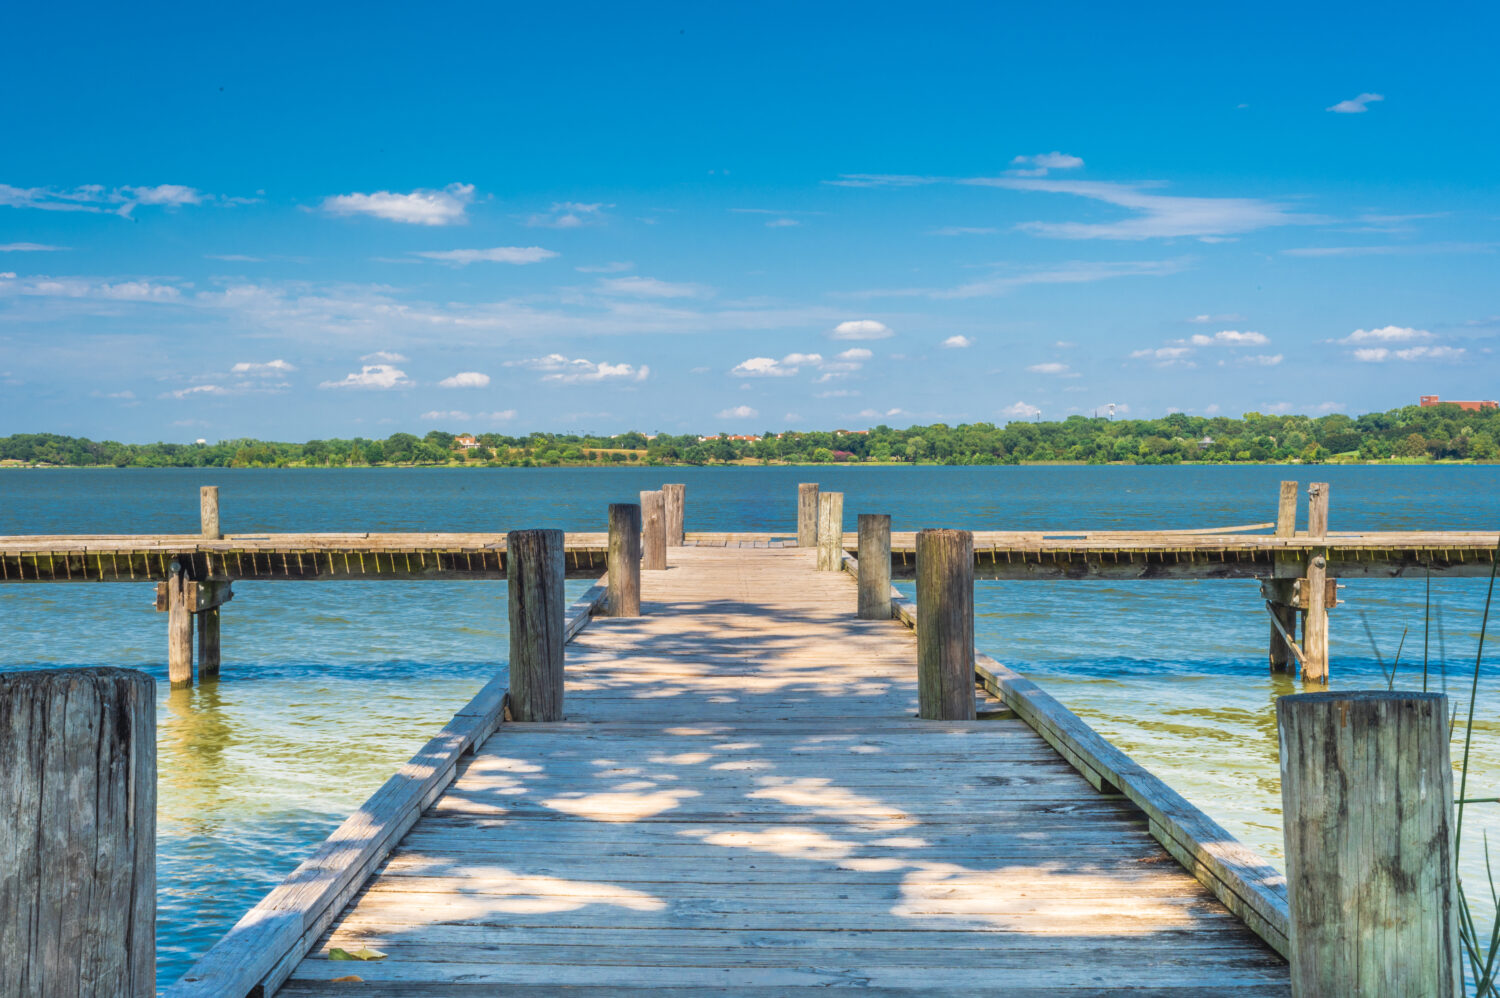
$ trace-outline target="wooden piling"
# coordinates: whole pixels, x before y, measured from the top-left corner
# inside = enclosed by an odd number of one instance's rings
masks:
[[[219,511],[219,490],[217,486],[202,486],[200,490],[200,508],[201,530],[202,534],[205,539],[217,540],[222,538]]]
[[[565,552],[563,531],[540,529],[508,532],[506,557],[510,622],[509,707],[511,718],[517,721],[559,721],[563,719],[564,697]]]
[[[800,483],[798,487],[797,528],[797,547],[813,547],[817,544],[819,484],[815,483]]]
[[[220,639],[220,609],[215,607],[197,613],[195,623],[197,634],[197,677],[199,682],[219,678],[221,658]]]
[[[663,484],[662,489],[665,503],[666,543],[668,547],[680,547],[685,545],[685,484]]]
[[[972,720],[976,718],[974,664],[973,570],[973,537],[967,530],[922,530],[916,536],[918,679],[919,715],[923,719],[948,720]]]
[[[155,998],[156,828],[155,682],[146,673],[112,667],[0,673],[0,754],[5,770],[0,786],[0,991],[7,998],[57,998],[96,995]]]
[[[1295,536],[1299,483],[1295,481],[1281,481],[1280,487],[1275,536],[1288,538]]]
[[[1461,994],[1454,872],[1453,785],[1449,754],[1447,697],[1436,693],[1361,691],[1283,696],[1277,702],[1286,861],[1290,906],[1289,960],[1294,998],[1335,995],[1455,997]]]
[[[1329,483],[1311,483],[1309,487],[1308,534],[1309,538],[1319,538],[1326,537],[1328,532],[1329,506]]]
[[[843,549],[843,493],[827,492],[818,494],[817,543],[817,568],[822,571],[840,571],[842,567]]]
[[[168,671],[170,685],[174,688],[191,685],[193,678],[193,616],[189,603],[188,582],[178,563],[174,561],[167,581]]]
[[[891,559],[890,516],[886,514],[859,514],[857,558],[859,567],[858,584],[858,618],[888,620],[892,617],[891,594]]]
[[[1327,581],[1325,557],[1318,555],[1310,561],[1304,585],[1308,593],[1308,608],[1305,615],[1303,643],[1304,658],[1302,675],[1303,681],[1323,683],[1327,681],[1329,668],[1328,615],[1326,601]]]
[[[1268,594],[1269,609],[1273,618],[1269,626],[1268,661],[1272,672],[1285,672],[1295,668],[1294,654],[1286,639],[1295,639],[1297,631],[1298,610],[1292,601],[1293,579],[1274,579],[1263,582],[1263,588]],[[1284,629],[1286,637],[1281,636]]]
[[[667,541],[665,499],[663,491],[658,490],[640,492],[640,503],[642,514],[641,568],[645,570],[665,570],[667,566]]]
[[[640,615],[641,532],[642,522],[642,510],[639,504],[622,503],[609,505],[609,532],[607,562],[608,588],[608,605],[606,615],[614,617],[635,617]]]

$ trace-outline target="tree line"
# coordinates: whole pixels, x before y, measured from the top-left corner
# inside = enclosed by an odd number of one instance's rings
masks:
[[[1469,411],[1445,404],[1428,407],[1411,406],[1353,417],[1337,413],[1318,417],[1250,412],[1238,418],[1175,413],[1159,419],[1110,419],[1073,416],[1061,421],[924,425],[899,429],[881,425],[864,432],[838,430],[763,434],[753,440],[632,432],[610,436],[535,432],[521,437],[487,432],[466,448],[452,432],[432,431],[421,437],[400,432],[383,439],[318,439],[297,443],[241,439],[199,444],[158,443],[132,444],[42,433],[0,437],[0,462],[36,466],[127,467],[322,467],[449,466],[706,465],[726,463],[877,463],[978,465],[1052,462],[1149,464],[1368,461],[1500,460],[1500,410]]]

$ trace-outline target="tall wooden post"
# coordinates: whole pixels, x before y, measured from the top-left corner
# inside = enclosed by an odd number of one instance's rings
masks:
[[[220,636],[220,610],[218,606],[196,613],[195,625],[197,632],[197,675],[199,682],[219,678],[221,659]]]
[[[86,668],[0,673],[0,754],[6,772],[0,782],[0,856],[5,858],[0,890],[0,994],[36,998],[88,995],[155,998],[156,840],[156,786],[155,682],[143,672],[111,668]]]
[[[1308,534],[1309,538],[1321,538],[1327,536],[1329,515],[1329,483],[1311,483],[1309,487]]]
[[[823,571],[838,571],[842,569],[843,547],[843,494],[834,492],[819,493],[818,500],[817,539],[817,568]]]
[[[667,543],[665,501],[663,492],[658,490],[640,492],[640,504],[642,512],[642,551],[641,568],[647,570],[665,570],[667,566]]]
[[[178,562],[174,561],[167,581],[168,671],[170,686],[179,687],[191,685],[193,677],[193,615],[189,605],[188,582]]]
[[[516,721],[562,721],[564,700],[565,544],[564,531],[540,529],[508,532],[506,553],[510,633],[510,715]]]
[[[948,720],[972,720],[976,718],[974,667],[973,570],[973,540],[971,532],[959,530],[922,530],[916,537],[918,674],[919,716],[925,719]]]
[[[1328,628],[1326,559],[1319,554],[1310,561],[1304,584],[1308,594],[1308,607],[1305,620],[1303,643],[1304,658],[1302,676],[1305,681],[1322,683],[1327,681],[1329,670],[1329,641]]]
[[[1295,535],[1299,483],[1295,481],[1281,481],[1280,488],[1275,533],[1277,537],[1289,538]]]
[[[607,563],[608,585],[608,606],[606,614],[613,617],[635,617],[640,615],[641,532],[642,512],[640,504],[610,504],[609,509],[609,529]]]
[[[858,618],[888,620],[892,617],[891,596],[891,557],[890,516],[886,514],[859,514],[857,558],[859,567],[858,582]]]
[[[801,483],[798,487],[797,528],[797,547],[815,547],[817,542],[819,485],[815,483]]]
[[[1271,672],[1284,672],[1295,668],[1292,651],[1286,638],[1282,637],[1281,630],[1285,630],[1287,638],[1296,638],[1298,613],[1292,598],[1293,580],[1281,577],[1279,572],[1277,577],[1265,581],[1263,587],[1273,619],[1269,626],[1268,659]],[[1282,481],[1280,485],[1275,532],[1277,538],[1290,538],[1295,537],[1299,482],[1295,481]],[[1283,565],[1284,559],[1277,557],[1276,562]]]
[[[222,538],[222,533],[220,527],[219,504],[219,490],[217,486],[202,486],[200,490],[200,508],[201,530],[202,534],[205,539],[217,540]]]
[[[1445,695],[1434,693],[1361,691],[1344,693],[1324,692],[1284,696],[1277,701],[1286,862],[1290,905],[1289,960],[1293,998],[1338,995],[1457,997],[1461,993],[1454,871],[1453,789]]]
[[[664,484],[662,488],[665,504],[666,538],[667,547],[680,547],[685,545],[685,484]]]

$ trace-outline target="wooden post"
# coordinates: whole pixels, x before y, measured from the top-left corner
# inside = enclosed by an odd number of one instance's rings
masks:
[[[1286,862],[1290,904],[1289,958],[1293,996],[1369,995],[1456,998],[1461,992],[1454,875],[1453,782],[1449,754],[1447,697],[1436,693],[1363,691],[1342,693],[1324,692],[1284,696],[1277,701]]]
[[[188,583],[178,562],[174,561],[171,565],[171,573],[167,582],[168,638],[168,670],[170,686],[177,687],[191,685],[193,677],[193,615],[189,606],[187,587]]]
[[[635,617],[640,615],[641,532],[642,512],[640,504],[610,504],[609,509],[609,532],[607,562],[608,584],[608,606],[606,614],[613,617]]]
[[[1281,481],[1275,532],[1276,537],[1293,537],[1295,533],[1298,498],[1298,481]]]
[[[1263,581],[1263,590],[1266,594],[1274,620],[1269,624],[1270,632],[1268,658],[1271,671],[1276,672],[1288,671],[1295,668],[1294,655],[1277,626],[1278,621],[1288,638],[1296,639],[1298,612],[1292,600],[1292,592],[1295,580],[1281,579],[1272,579]]]
[[[817,568],[823,571],[840,571],[842,567],[843,547],[843,493],[828,492],[818,494],[817,542]]]
[[[143,672],[112,668],[81,668],[0,673],[0,754],[6,772],[0,782],[0,852],[4,865],[0,900],[0,994],[40,998],[87,995],[155,998],[156,842],[155,682]]]
[[[219,514],[219,490],[217,486],[203,486],[200,490],[200,513],[202,534],[205,539],[217,540],[222,538]]]
[[[685,484],[663,484],[662,489],[665,502],[666,542],[668,546],[680,547],[685,545]]]
[[[1311,483],[1308,492],[1309,499],[1308,536],[1312,538],[1327,537],[1329,512],[1329,483]]]
[[[564,704],[565,542],[564,531],[539,529],[508,532],[506,554],[510,625],[509,706],[512,719],[518,721],[562,721]]]
[[[1329,668],[1328,614],[1326,604],[1327,579],[1325,558],[1319,554],[1310,561],[1304,584],[1308,592],[1308,609],[1305,617],[1303,643],[1304,660],[1302,675],[1303,681],[1323,683],[1327,681]]]
[[[817,543],[819,485],[815,483],[801,483],[798,487],[797,532],[797,547],[815,547]]]
[[[922,530],[916,537],[918,677],[919,716],[925,719],[948,720],[972,720],[976,718],[974,669],[973,566],[973,540],[971,532],[958,530]]]
[[[886,514],[859,514],[857,558],[859,567],[858,582],[858,618],[888,620],[892,617],[891,596],[891,559],[890,516]]]
[[[667,544],[665,501],[663,491],[641,491],[640,500],[643,527],[641,568],[645,570],[665,570],[667,566],[666,548]]]
[[[196,613],[197,646],[198,654],[197,678],[199,682],[219,678],[221,656],[220,643],[220,609],[215,607]]]

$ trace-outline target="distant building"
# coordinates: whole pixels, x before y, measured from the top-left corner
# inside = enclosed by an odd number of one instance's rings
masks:
[[[462,434],[454,438],[455,445],[465,449],[471,449],[479,446],[479,442],[476,437],[470,434]]]
[[[1421,395],[1419,399],[1419,406],[1428,407],[1442,404],[1455,405],[1464,410],[1475,411],[1490,409],[1500,409],[1500,402],[1493,400],[1464,401],[1442,400],[1436,395]]]

